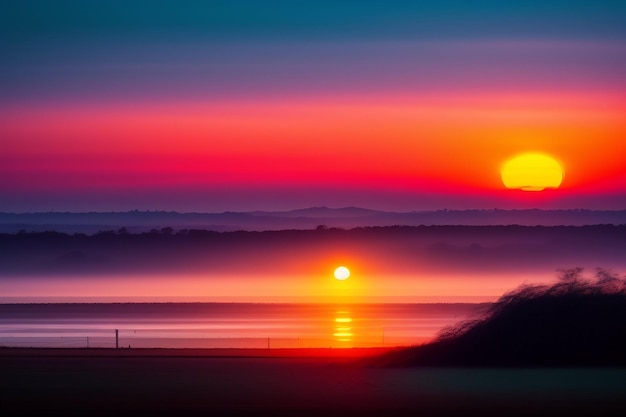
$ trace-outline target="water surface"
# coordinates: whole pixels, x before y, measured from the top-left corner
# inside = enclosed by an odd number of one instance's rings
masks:
[[[102,303],[98,304],[75,303],[71,304],[0,304],[0,346],[65,347],[116,347],[116,329],[119,347],[241,347],[262,348],[299,347],[352,347],[409,345],[423,343],[431,339],[444,327],[477,316],[485,309],[485,304],[319,304],[255,303]]]

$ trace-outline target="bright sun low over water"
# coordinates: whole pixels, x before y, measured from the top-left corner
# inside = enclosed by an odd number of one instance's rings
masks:
[[[334,276],[337,280],[341,280],[342,281],[348,279],[350,276],[350,272],[348,268],[344,266],[338,266],[334,271]]]

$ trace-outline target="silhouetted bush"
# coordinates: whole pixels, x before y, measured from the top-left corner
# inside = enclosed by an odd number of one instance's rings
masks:
[[[374,364],[394,366],[528,366],[626,366],[626,279],[603,269],[597,270],[594,279],[584,278],[582,267],[559,271],[559,280],[552,285],[524,285],[504,295],[490,307],[481,319],[462,322],[442,330],[434,342],[424,345],[395,351],[374,360]]]

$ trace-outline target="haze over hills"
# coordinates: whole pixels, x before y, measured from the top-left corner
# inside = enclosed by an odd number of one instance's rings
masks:
[[[626,225],[552,226],[395,226],[355,228],[351,229],[323,228],[304,230],[216,232],[193,229],[174,232],[172,228],[139,233],[105,232],[92,235],[52,232],[0,234],[0,281],[19,276],[24,278],[48,275],[80,279],[86,276],[145,276],[158,275],[217,277],[254,277],[266,283],[269,277],[283,276],[287,278],[278,289],[293,282],[291,277],[324,276],[338,262],[350,264],[359,274],[387,278],[377,281],[383,288],[394,288],[387,280],[396,277],[401,281],[413,277],[436,286],[446,281],[435,277],[458,277],[457,287],[469,290],[480,279],[498,276],[499,291],[509,287],[506,280],[513,282],[529,279],[538,279],[558,269],[573,267],[596,268],[619,271],[626,270]],[[419,292],[432,291],[423,287]]]
[[[0,233],[52,231],[93,234],[101,231],[125,228],[130,232],[142,232],[169,227],[175,230],[186,229],[201,229],[215,231],[231,231],[240,230],[255,231],[297,229],[313,229],[319,226],[342,228],[403,225],[408,226],[431,225],[473,225],[575,226],[597,224],[626,224],[626,210],[588,210],[582,209],[560,210],[542,210],[538,209],[510,210],[493,209],[489,210],[448,210],[401,212],[386,212],[354,207],[335,208],[321,207],[313,207],[297,210],[271,212],[267,211],[205,213],[185,213],[161,211],[91,212],[73,213],[67,212],[15,213],[0,213]]]

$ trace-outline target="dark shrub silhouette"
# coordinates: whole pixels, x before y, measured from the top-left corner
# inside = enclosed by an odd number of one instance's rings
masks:
[[[552,285],[524,285],[503,296],[489,308],[483,318],[459,323],[442,331],[434,342],[420,346],[397,350],[375,359],[374,365],[403,366],[492,366],[496,367],[591,366],[626,366],[626,280],[605,270],[597,270],[594,280],[583,277],[581,268],[560,271],[558,282]]]

